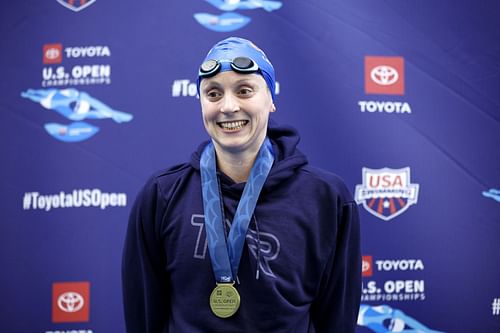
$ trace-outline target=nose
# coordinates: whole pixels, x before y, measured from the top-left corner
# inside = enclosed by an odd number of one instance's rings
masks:
[[[220,111],[223,113],[232,112],[236,112],[240,110],[239,104],[237,98],[231,94],[225,94],[223,98],[221,107]]]

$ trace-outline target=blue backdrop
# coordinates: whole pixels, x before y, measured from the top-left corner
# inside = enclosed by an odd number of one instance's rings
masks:
[[[275,120],[295,126],[302,134],[301,148],[313,164],[343,176],[359,204],[362,224],[363,286],[358,332],[500,332],[500,151],[497,145],[500,140],[500,6],[497,2],[389,0],[229,1],[216,0],[180,2],[169,1],[30,0],[0,4],[0,123],[2,164],[0,198],[2,205],[0,227],[0,332],[124,332],[120,275],[121,252],[129,209],[140,187],[152,172],[186,160],[201,141],[206,139],[194,84],[199,63],[214,42],[232,35],[248,38],[264,49],[276,68],[278,83]]]

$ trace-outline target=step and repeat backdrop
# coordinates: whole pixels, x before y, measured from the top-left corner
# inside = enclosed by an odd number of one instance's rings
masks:
[[[141,186],[152,172],[187,160],[200,142],[208,138],[203,128],[195,81],[199,64],[212,44],[231,35],[252,39],[272,60],[278,77],[275,122],[293,125],[302,135],[300,147],[312,164],[340,175],[347,182],[360,209],[362,229],[363,285],[357,332],[500,332],[500,23],[500,5],[494,1],[356,0],[352,1],[306,0],[206,0],[178,1],[30,0],[3,2],[0,6],[0,123],[2,164],[0,198],[2,205],[0,227],[0,332],[89,333],[124,332],[120,274],[121,254],[129,210]]]

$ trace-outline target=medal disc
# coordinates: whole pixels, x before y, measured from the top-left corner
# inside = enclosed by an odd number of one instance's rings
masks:
[[[238,292],[234,287],[234,283],[220,283],[215,287],[210,296],[210,306],[213,313],[217,316],[221,318],[228,318],[236,313],[240,305],[240,296]]]

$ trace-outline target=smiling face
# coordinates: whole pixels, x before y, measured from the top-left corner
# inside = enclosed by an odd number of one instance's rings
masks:
[[[214,144],[216,151],[237,154],[246,152],[256,154],[263,142],[266,136],[269,113],[275,110],[271,95],[265,81],[260,74],[241,74],[231,71],[226,71],[209,78],[203,79],[200,86],[200,99],[203,117],[204,125]]]

